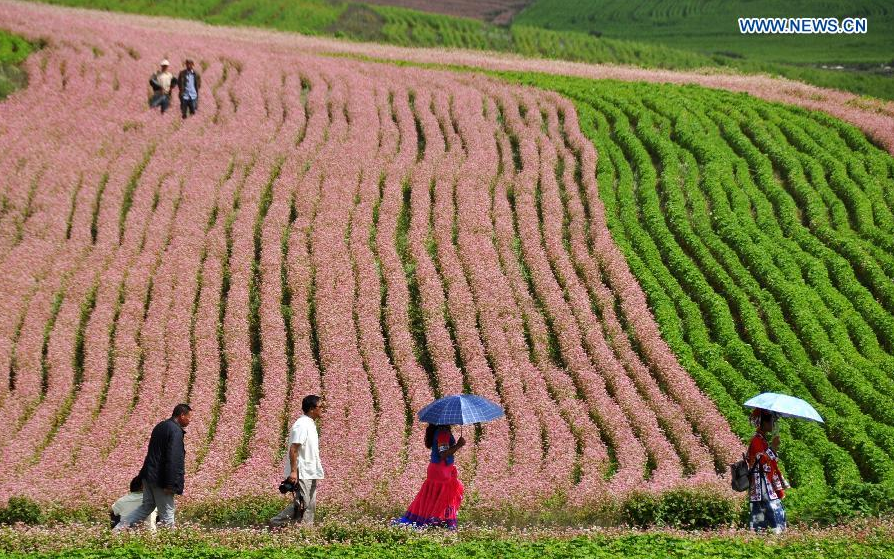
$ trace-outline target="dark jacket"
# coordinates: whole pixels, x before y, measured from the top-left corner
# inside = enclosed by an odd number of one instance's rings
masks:
[[[157,424],[152,431],[145,460],[140,473],[141,478],[158,487],[165,488],[171,488],[177,495],[182,495],[184,486],[185,463],[184,430],[172,417]]]
[[[176,79],[176,85],[179,89],[179,96],[183,97],[182,96],[186,86],[186,78],[187,70],[185,69],[180,71]],[[195,77],[195,85],[196,93],[199,94],[201,87],[201,77],[198,71],[193,70]],[[172,82],[172,90],[174,86]]]

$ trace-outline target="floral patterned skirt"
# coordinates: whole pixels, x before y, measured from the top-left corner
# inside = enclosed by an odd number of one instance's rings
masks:
[[[785,511],[782,501],[779,499],[765,500],[751,502],[750,529],[757,531],[767,530],[776,533],[780,533],[785,530],[787,525]]]

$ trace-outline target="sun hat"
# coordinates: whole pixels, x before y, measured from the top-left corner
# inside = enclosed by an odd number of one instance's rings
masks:
[[[170,64],[168,60],[169,59],[164,59],[160,62],[160,66],[169,66]]]

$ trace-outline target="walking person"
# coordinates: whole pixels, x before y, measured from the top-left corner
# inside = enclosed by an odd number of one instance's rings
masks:
[[[120,530],[143,521],[157,508],[158,512],[158,523],[170,527],[175,527],[175,495],[182,495],[184,488],[185,464],[185,452],[184,441],[185,429],[190,423],[191,407],[187,404],[179,404],[174,407],[171,417],[157,424],[151,434],[145,459],[139,475],[143,485],[143,497],[142,504],[132,512],[124,516],[114,530]]]
[[[111,527],[113,528],[120,522],[121,518],[131,513],[141,505],[143,500],[143,483],[139,476],[135,476],[130,482],[129,493],[121,497],[112,505],[110,513]],[[150,530],[155,531],[157,513],[154,509],[146,521],[146,523]]]
[[[168,71],[169,61],[165,59],[160,62],[160,67],[159,71],[152,74],[149,81],[150,86],[152,87],[153,93],[149,101],[149,105],[150,109],[159,107],[162,114],[166,112],[170,105],[171,91],[176,82],[172,73]]]
[[[197,112],[199,92],[201,88],[201,76],[194,68],[194,61],[188,58],[185,63],[186,68],[179,73],[176,82],[179,92],[182,119],[187,119],[187,113],[193,115]]]
[[[306,525],[312,525],[314,521],[315,506],[318,481],[324,479],[324,473],[320,458],[318,434],[315,421],[320,419],[324,410],[321,398],[315,395],[308,395],[302,399],[302,415],[296,420],[291,429],[287,445],[287,454],[285,458],[284,472],[287,479],[298,486],[292,502],[277,515],[269,521],[269,526],[278,527],[294,521],[299,521]]]
[[[752,472],[749,491],[750,495],[750,529],[757,531],[768,530],[778,534],[787,528],[785,511],[782,500],[789,485],[780,472],[778,465],[778,454],[779,438],[776,433],[777,417],[774,413],[756,408],[751,417],[752,424],[756,426],[757,430],[750,443],[747,455],[747,463]]]
[[[457,514],[463,497],[464,487],[458,477],[458,472],[454,462],[454,454],[465,445],[465,439],[461,436],[458,441],[454,439],[449,425],[441,425],[429,424],[426,429],[424,441],[425,447],[431,449],[431,457],[427,469],[427,477],[417,495],[403,516],[392,523],[418,527],[436,526],[457,529]]]

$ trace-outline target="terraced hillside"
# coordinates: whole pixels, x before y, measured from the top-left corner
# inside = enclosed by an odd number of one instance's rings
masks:
[[[32,83],[0,106],[2,190],[0,308],[12,319],[0,325],[0,419],[15,427],[0,433],[0,499],[19,494],[53,499],[57,481],[40,475],[64,456],[77,503],[115,496],[140,464],[147,432],[180,399],[195,404],[197,420],[190,429],[188,499],[206,500],[268,493],[279,477],[283,438],[299,395],[319,390],[330,404],[321,428],[329,479],[323,498],[335,506],[403,507],[420,483],[427,455],[412,414],[433,397],[465,389],[503,402],[508,419],[474,431],[474,445],[459,463],[473,506],[496,508],[589,507],[623,500],[633,492],[705,485],[724,499],[722,473],[750,433],[740,401],[763,390],[789,391],[817,404],[829,427],[787,422],[782,462],[796,487],[788,499],[793,513],[809,518],[821,504],[882,510],[892,502],[892,421],[894,160],[859,131],[824,114],[714,89],[514,73],[491,77],[306,54],[334,49],[331,42],[167,22],[107,14],[86,20],[67,10],[2,2],[0,22],[22,36],[56,38],[26,62]],[[146,112],[143,76],[159,58],[188,55],[198,59],[205,81],[199,115],[188,120]],[[863,109],[834,92],[806,93],[787,83],[706,78],[710,87],[736,87],[837,112],[890,143],[888,109]],[[368,45],[369,54],[500,68],[529,64],[460,53],[384,50]],[[651,79],[689,79],[658,72]]]
[[[740,442],[661,340],[638,287],[604,226],[591,226],[569,252],[561,239],[561,200],[573,192],[579,212],[598,212],[592,171],[597,156],[579,130],[572,104],[557,96],[485,78],[318,58],[263,45],[147,30],[109,17],[96,34],[96,22],[78,22],[62,11],[34,23],[28,7],[7,6],[2,17],[25,36],[50,30],[56,41],[27,62],[33,83],[1,106],[4,126],[2,250],[8,273],[3,278],[3,340],[0,418],[13,428],[2,432],[2,496],[24,493],[42,499],[54,498],[60,480],[36,474],[62,461],[76,501],[112,497],[140,467],[148,431],[176,401],[187,400],[196,408],[189,436],[189,498],[224,498],[268,493],[279,477],[284,434],[302,394],[322,391],[329,408],[321,433],[328,477],[323,499],[334,505],[404,506],[421,482],[427,454],[414,413],[436,396],[470,390],[502,402],[509,418],[474,432],[475,448],[462,456],[461,468],[475,500],[489,507],[558,498],[578,506],[624,497],[632,491],[714,484]],[[155,44],[192,54],[205,73],[199,116],[186,120],[145,110],[143,77],[128,68],[170,54]]]

